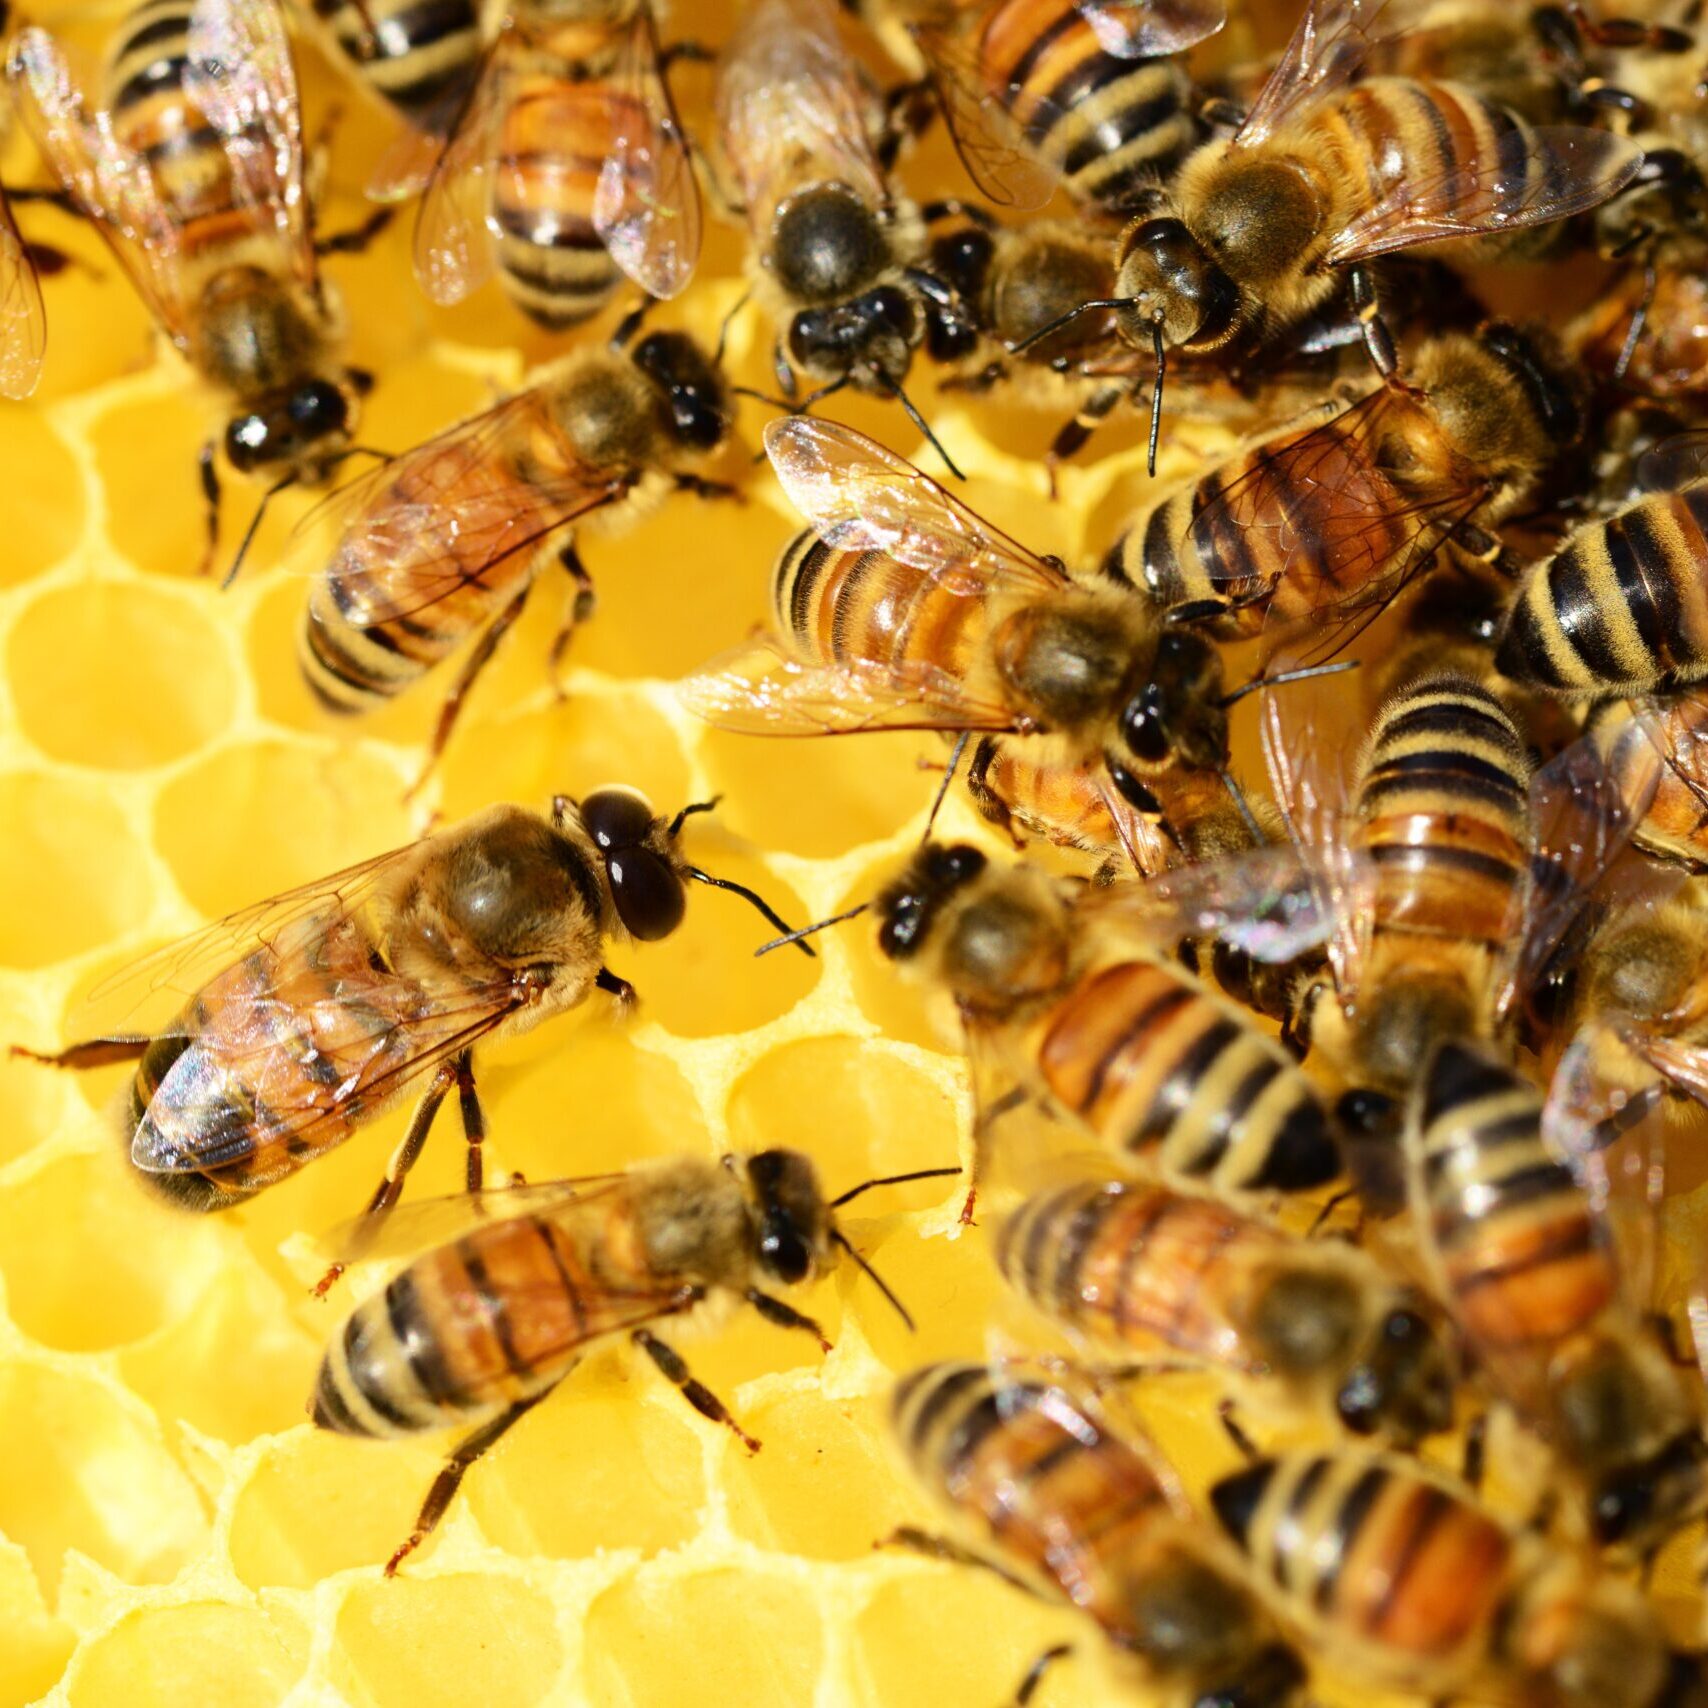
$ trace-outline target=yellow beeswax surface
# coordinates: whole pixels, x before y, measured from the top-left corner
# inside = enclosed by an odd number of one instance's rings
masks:
[[[979,1229],[955,1238],[957,1193],[927,1184],[865,1199],[843,1225],[920,1319],[911,1336],[849,1265],[798,1303],[824,1321],[834,1352],[744,1317],[690,1351],[694,1367],[766,1445],[756,1458],[620,1353],[596,1354],[474,1471],[437,1537],[391,1582],[379,1568],[407,1530],[445,1443],[362,1444],[314,1432],[303,1411],[323,1339],[374,1273],[358,1271],[324,1304],[307,1295],[321,1258],[311,1242],[360,1207],[398,1135],[401,1111],[235,1214],[198,1221],[160,1209],[131,1178],[111,1113],[125,1070],[70,1076],[0,1056],[0,1708],[41,1700],[68,1708],[526,1708],[553,1703],[843,1708],[1003,1701],[1040,1648],[1094,1633],[987,1575],[873,1547],[895,1524],[935,1522],[889,1461],[883,1410],[892,1377],[925,1358],[982,1353],[993,1324],[1018,1337]],[[100,245],[52,211],[28,209],[29,235],[66,245],[90,266],[48,282],[51,352],[38,399],[0,407],[6,529],[0,552],[0,1039],[57,1048],[79,995],[125,959],[214,915],[406,840],[438,815],[626,780],[666,808],[721,792],[723,806],[687,832],[694,860],[755,885],[792,921],[820,917],[862,897],[918,836],[935,779],[920,737],[772,744],[708,731],[675,706],[670,681],[759,622],[771,558],[798,524],[752,456],[764,411],[749,405],[718,474],[746,483],[744,506],[677,499],[629,535],[586,543],[601,607],[572,650],[567,699],[553,696],[543,666],[562,591],[549,579],[478,689],[436,780],[414,809],[401,802],[445,686],[442,674],[369,721],[343,724],[315,709],[292,654],[304,584],[273,565],[309,497],[283,498],[232,592],[195,575],[202,530],[193,454],[220,422],[217,404],[160,344]],[[700,891],[675,940],[611,956],[643,998],[632,1022],[577,1014],[483,1057],[489,1171],[541,1179],[611,1170],[639,1158],[788,1144],[811,1153],[832,1193],[869,1176],[960,1160],[969,1110],[964,1069],[857,930],[826,933],[819,959],[750,956],[766,929],[735,899]],[[363,257],[328,264],[351,323],[350,358],[378,372],[362,441],[399,450],[487,402],[559,348],[488,293],[450,312],[428,309],[409,277],[407,222]],[[1064,475],[1062,503],[1049,503],[1036,454],[1053,426],[949,399],[932,409],[943,438],[970,473],[967,500],[1038,548],[1071,554],[1141,474],[1140,422],[1116,431],[1119,454]],[[386,121],[305,51],[311,129],[333,95],[346,107],[323,225],[353,225]],[[1232,1463],[1207,1383],[1161,1386],[1145,1412],[1194,1485]],[[707,337],[739,297],[740,238],[715,226],[693,294],[661,316]],[[409,1195],[454,1191],[464,1163],[453,1125],[427,1148]],[[749,312],[730,331],[733,366],[765,385],[768,333]],[[894,409],[854,402],[842,414],[909,454],[918,441]],[[1097,1701],[1096,1672],[1076,1659],[1051,1676],[1040,1704]],[[960,190],[939,138],[909,168],[916,187]],[[228,553],[256,494],[232,479],[224,519]],[[1168,454],[1180,474],[1206,442],[1182,426]],[[13,180],[39,181],[40,168],[16,140],[5,161]],[[704,119],[705,73],[683,72],[690,121]],[[958,798],[942,821],[950,835],[977,828]]]

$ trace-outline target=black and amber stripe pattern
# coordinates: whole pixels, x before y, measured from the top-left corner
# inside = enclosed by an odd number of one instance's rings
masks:
[[[1592,713],[1591,726],[1598,749],[1606,760],[1615,796],[1626,801],[1648,801],[1643,816],[1632,829],[1632,842],[1660,858],[1676,861],[1698,870],[1708,869],[1708,692],[1696,690],[1637,705],[1626,699],[1606,702]]]
[[[1476,1048],[1451,1043],[1438,1050],[1417,1095],[1406,1140],[1414,1208],[1441,1290],[1463,1331],[1484,1354],[1545,1359],[1569,1336],[1589,1328],[1619,1297],[1616,1253],[1579,1180],[1552,1154],[1542,1135],[1542,1096],[1524,1077]]]
[[[1118,1156],[1150,1163],[1172,1179],[1236,1195],[1306,1190],[1322,1185],[1340,1172],[1340,1152],[1317,1090],[1288,1053],[1239,1010],[1176,967],[1142,958],[1094,968],[1073,983],[1029,1030],[1026,1053],[1053,1100]]]
[[[1401,938],[1427,937],[1504,953],[1521,914],[1534,840],[1529,798],[1532,768],[1527,745],[1504,706],[1487,687],[1454,671],[1431,672],[1383,704],[1375,720],[1355,802],[1354,849],[1374,863],[1376,936],[1394,953],[1402,953]]]
[[[1077,201],[1113,215],[1129,212],[1145,191],[1158,185],[1201,139],[1192,84],[1179,57],[1122,58],[1105,51],[1084,8],[1074,0],[995,0],[982,15],[972,53],[980,79],[1038,155],[1060,173],[1066,189]]]
[[[324,26],[340,56],[383,98],[409,118],[428,118],[447,105],[471,82],[482,53],[479,9],[474,0],[312,0],[313,12]]]
[[[1386,1682],[1442,1693],[1464,1680],[1485,1659],[1512,1583],[1514,1546],[1510,1533],[1464,1495],[1420,1471],[1412,1461],[1345,1447],[1332,1454],[1306,1451],[1260,1460],[1212,1485],[1208,1499],[1217,1519],[1272,1590],[1277,1604],[1295,1622]]]
[[[419,1257],[352,1313],[334,1336],[320,1368],[313,1401],[313,1420],[324,1429],[357,1436],[399,1436],[479,1420],[545,1391],[564,1376],[593,1339],[682,1307],[682,1290],[624,1270],[624,1252],[636,1249],[630,1198],[620,1201],[609,1195],[547,1215],[523,1215],[488,1223]]]
[[[1509,678],[1569,696],[1643,693],[1708,677],[1708,574],[1708,482],[1697,482],[1677,492],[1649,495],[1610,518],[1578,528],[1555,555],[1530,571],[1515,596],[1497,654],[1498,667]]]

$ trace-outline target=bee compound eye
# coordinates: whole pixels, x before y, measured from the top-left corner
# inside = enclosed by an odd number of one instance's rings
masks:
[[[607,868],[613,900],[620,919],[631,936],[642,942],[658,941],[670,935],[679,926],[687,908],[683,882],[665,861],[648,849],[630,846],[615,849],[607,856]]]
[[[651,804],[639,791],[620,786],[610,786],[591,792],[581,804],[580,815],[585,829],[601,852],[635,847],[644,841],[654,821]]]

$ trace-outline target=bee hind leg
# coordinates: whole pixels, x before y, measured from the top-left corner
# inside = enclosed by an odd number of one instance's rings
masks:
[[[466,1185],[469,1193],[481,1192],[484,1182],[484,1156],[483,1147],[487,1132],[484,1114],[473,1075],[471,1051],[464,1050],[454,1060],[454,1070],[459,1096],[460,1115],[467,1149],[466,1164]]]
[[[209,440],[200,449],[197,460],[199,481],[204,501],[206,538],[202,556],[197,573],[204,578],[211,574],[218,548],[221,487],[215,459],[215,445]]]
[[[709,1420],[727,1426],[751,1453],[759,1451],[761,1443],[746,1433],[735,1420],[722,1401],[692,1374],[686,1362],[678,1352],[642,1327],[632,1332],[631,1339],[651,1360],[661,1373],[680,1391],[697,1412]]]
[[[154,1039],[148,1034],[116,1034],[82,1041],[55,1052],[40,1052],[15,1044],[7,1048],[11,1056],[46,1066],[75,1070],[88,1069],[141,1059]]]
[[[1046,454],[1045,462],[1051,499],[1057,498],[1057,468],[1085,447],[1098,427],[1114,410],[1131,389],[1125,382],[1100,386],[1057,433]]]
[[[547,672],[556,697],[561,701],[568,697],[562,678],[563,660],[578,628],[594,614],[596,595],[593,581],[572,539],[557,554],[559,563],[575,585],[569,606],[551,643],[547,658]]]
[[[549,1388],[539,1394],[515,1403],[497,1417],[469,1435],[448,1458],[435,1478],[421,1507],[409,1538],[391,1555],[384,1569],[386,1578],[394,1577],[401,1563],[421,1545],[441,1521],[468,1470],[487,1452],[530,1410],[553,1390]]]

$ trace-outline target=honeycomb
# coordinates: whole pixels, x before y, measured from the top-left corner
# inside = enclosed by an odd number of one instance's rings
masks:
[[[132,1181],[111,1118],[125,1071],[70,1075],[0,1056],[0,1705],[207,1708],[748,1704],[751,1708],[1003,1701],[1041,1648],[1087,1636],[1076,1620],[979,1573],[873,1547],[893,1527],[934,1517],[891,1467],[882,1412],[893,1375],[927,1358],[977,1353],[1012,1321],[980,1231],[955,1228],[959,1189],[932,1182],[867,1197],[844,1227],[919,1319],[911,1335],[850,1265],[799,1302],[826,1323],[835,1350],[743,1318],[690,1351],[694,1367],[765,1444],[756,1457],[620,1353],[595,1355],[473,1472],[440,1532],[394,1582],[380,1568],[409,1527],[443,1444],[365,1444],[314,1432],[303,1412],[323,1338],[373,1274],[358,1269],[325,1304],[310,1299],[319,1236],[358,1207],[385,1163],[402,1111],[232,1215],[189,1220],[156,1206]],[[48,283],[51,354],[38,398],[0,409],[11,523],[0,572],[0,1039],[56,1048],[83,993],[135,953],[244,902],[344,865],[498,798],[528,803],[622,779],[666,805],[723,796],[687,833],[693,859],[758,887],[792,921],[821,917],[858,900],[919,835],[933,786],[929,745],[907,734],[811,745],[744,740],[701,727],[675,705],[670,682],[762,619],[765,569],[798,523],[750,461],[764,412],[750,409],[719,473],[744,483],[743,504],[675,500],[628,535],[587,546],[600,609],[575,644],[563,699],[544,680],[557,593],[548,581],[477,690],[437,777],[413,809],[402,803],[444,686],[440,676],[357,726],[322,714],[298,678],[292,646],[303,583],[270,567],[311,499],[281,498],[231,592],[196,574],[202,527],[192,459],[218,407],[151,337],[142,310],[93,238],[34,208],[28,234],[65,245],[83,263]],[[541,1179],[611,1170],[641,1157],[793,1144],[812,1154],[829,1188],[965,1157],[966,1074],[916,997],[896,985],[858,929],[824,934],[818,959],[750,956],[765,929],[737,901],[700,891],[674,940],[612,955],[643,998],[632,1021],[586,1011],[485,1054],[489,1170]],[[488,294],[455,310],[431,310],[411,283],[406,221],[362,256],[328,263],[351,325],[350,358],[378,373],[362,439],[400,449],[487,402],[558,346]],[[1111,430],[1117,454],[1066,472],[1052,504],[1038,457],[1054,424],[943,397],[933,421],[969,478],[967,500],[1040,549],[1072,555],[1142,488],[1141,422]],[[322,224],[354,226],[387,122],[304,49],[310,120],[343,105]],[[1227,1469],[1233,1450],[1205,1421],[1212,1390],[1176,1379],[1145,1398],[1146,1418],[1194,1481]],[[662,316],[711,339],[741,293],[739,234],[714,227],[695,290]],[[441,1133],[409,1182],[413,1197],[457,1188],[462,1146]],[[762,386],[767,333],[750,312],[731,325],[731,365]],[[842,415],[908,453],[917,445],[895,410],[853,402]],[[1085,1702],[1097,1673],[1077,1658],[1050,1674],[1040,1704]],[[939,137],[909,169],[921,186],[953,172]],[[1182,425],[1168,451],[1177,474],[1211,445]],[[256,494],[227,485],[226,552]],[[5,159],[10,181],[40,181],[17,142]],[[689,118],[704,116],[705,74],[687,68]],[[950,801],[944,829],[982,835],[966,806]]]

